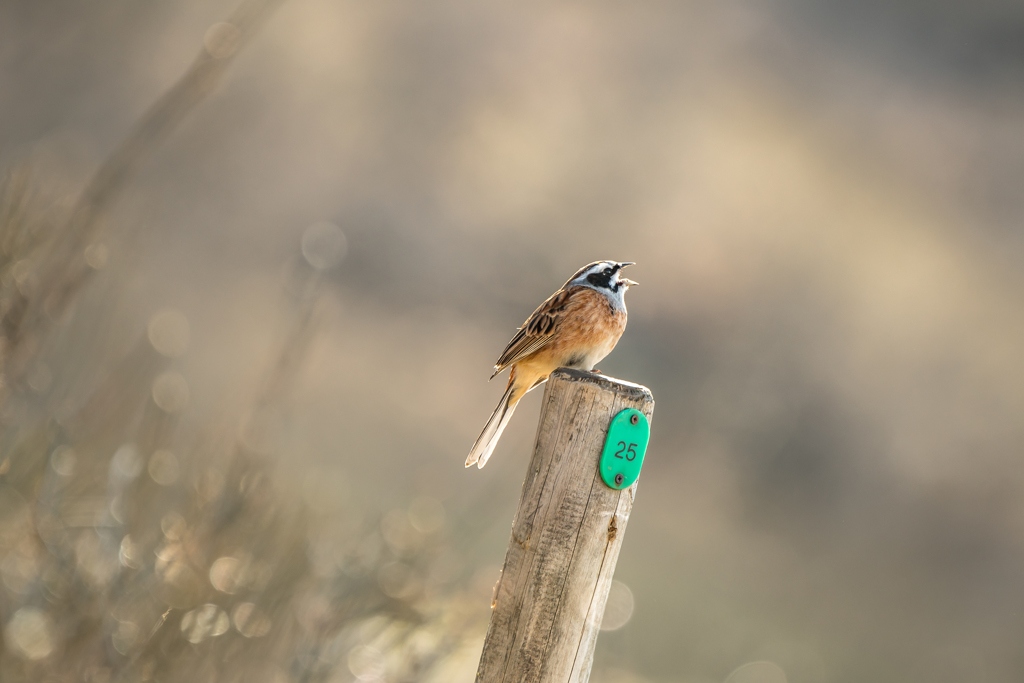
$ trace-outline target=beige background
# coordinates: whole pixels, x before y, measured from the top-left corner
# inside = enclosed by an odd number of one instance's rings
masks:
[[[191,429],[244,411],[293,314],[283,280],[310,223],[332,221],[347,237],[347,256],[328,274],[321,329],[292,394],[280,441],[277,485],[305,499],[327,528],[343,516],[379,514],[424,494],[441,501],[460,572],[489,584],[503,552],[536,425],[539,391],[523,403],[486,469],[463,471],[464,456],[501,392],[501,380],[486,383],[492,363],[517,325],[580,265],[602,258],[636,261],[628,330],[601,370],[649,386],[657,399],[652,440],[616,576],[635,596],[632,620],[599,638],[594,680],[708,683],[733,674],[733,682],[808,682],[1018,682],[1024,675],[1024,486],[1022,458],[1024,395],[1024,191],[1024,10],[1014,2],[663,2],[517,3],[290,0],[234,63],[223,83],[142,169],[111,216],[110,263],[91,287],[108,363],[132,345],[156,311],[173,307],[189,319],[191,344],[175,367],[188,379]],[[28,164],[53,201],[67,201],[149,104],[190,64],[208,28],[231,12],[231,2],[9,1],[0,5],[0,168]],[[76,394],[74,367],[98,362],[84,353],[55,362],[54,384]]]

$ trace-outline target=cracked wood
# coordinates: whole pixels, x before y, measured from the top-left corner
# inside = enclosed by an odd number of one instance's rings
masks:
[[[595,374],[562,368],[553,373],[547,383],[533,456],[530,461],[501,576],[495,590],[492,614],[476,678],[479,683],[584,683],[588,680],[601,619],[638,482],[619,492],[604,485],[597,468],[611,418],[625,408],[637,408],[651,420],[654,404],[651,394],[645,387]]]

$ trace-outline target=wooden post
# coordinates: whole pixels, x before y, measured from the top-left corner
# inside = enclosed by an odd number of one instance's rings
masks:
[[[492,614],[476,678],[477,683],[585,683],[589,678],[595,646],[615,566],[638,483],[618,491],[604,484],[597,468],[611,419],[621,410],[635,407],[650,419],[655,404],[648,388],[596,374],[561,368],[550,375],[545,391],[534,452],[525,480],[501,577],[496,587]]]

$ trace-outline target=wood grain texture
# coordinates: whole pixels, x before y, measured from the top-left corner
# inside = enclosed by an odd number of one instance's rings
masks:
[[[483,683],[587,682],[608,592],[638,483],[618,492],[604,484],[597,468],[610,421],[621,410],[635,407],[651,419],[655,402],[646,387],[591,373],[561,368],[551,374],[546,387],[535,447],[523,488],[476,678]]]

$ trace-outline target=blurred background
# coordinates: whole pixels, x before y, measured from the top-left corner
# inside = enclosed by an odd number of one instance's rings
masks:
[[[463,470],[462,461],[505,386],[485,379],[515,327],[582,264],[599,259],[633,260],[629,328],[601,370],[651,387],[657,402],[650,445],[591,677],[596,683],[998,683],[1024,680],[1024,67],[1024,5],[1010,0],[951,1],[534,3],[170,0],[158,3],[6,0],[0,4],[0,309],[4,346],[0,447],[0,678],[4,681],[333,681],[472,681],[535,429],[541,391],[526,398],[485,470]]]

